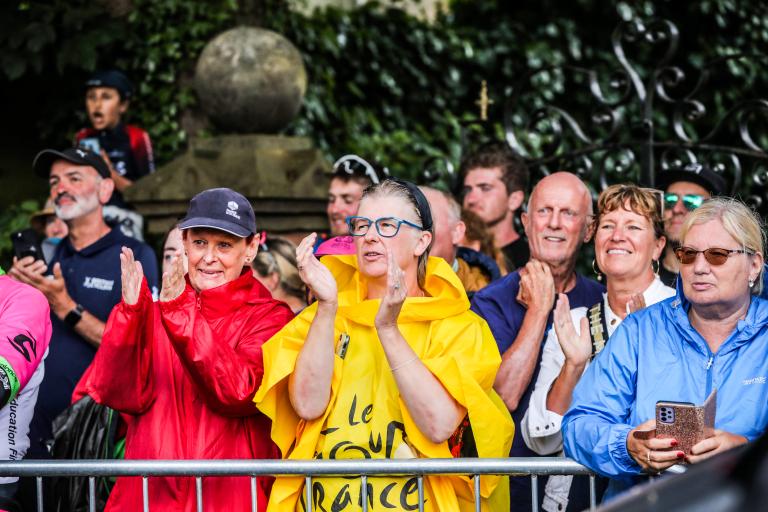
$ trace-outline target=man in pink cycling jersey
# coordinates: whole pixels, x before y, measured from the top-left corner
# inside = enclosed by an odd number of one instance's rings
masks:
[[[51,334],[51,325],[48,301],[41,292],[30,286],[11,279],[0,268],[0,460],[21,460],[29,447],[29,427],[38,393],[38,389],[44,375],[43,360],[46,356]],[[14,477],[2,477],[0,481],[0,510],[17,510],[14,500],[18,479]]]

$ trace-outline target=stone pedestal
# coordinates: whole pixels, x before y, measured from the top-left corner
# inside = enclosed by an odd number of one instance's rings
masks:
[[[191,197],[203,190],[216,187],[228,187],[245,195],[252,203],[256,216],[258,229],[277,234],[301,233],[327,230],[326,205],[330,165],[308,138],[273,135],[226,135],[205,139],[192,140],[186,152],[154,173],[139,180],[125,192],[125,196],[145,218],[146,231],[151,234],[161,234],[185,214]]]

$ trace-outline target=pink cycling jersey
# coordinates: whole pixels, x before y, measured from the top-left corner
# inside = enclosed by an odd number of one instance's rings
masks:
[[[29,427],[37,398],[38,388],[44,374],[43,360],[47,352],[51,336],[51,323],[48,302],[43,294],[31,286],[16,281],[5,275],[0,275],[0,460],[19,460],[23,458],[29,446]],[[16,480],[16,478],[0,478],[0,483],[8,483]]]

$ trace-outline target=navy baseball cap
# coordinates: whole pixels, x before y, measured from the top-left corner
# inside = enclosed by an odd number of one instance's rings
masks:
[[[658,174],[656,186],[661,189],[665,189],[673,183],[682,181],[695,183],[706,189],[713,196],[725,194],[727,186],[725,178],[707,166],[699,163],[689,163],[681,167],[662,171]]]
[[[52,164],[57,160],[64,160],[76,165],[89,166],[93,168],[104,178],[111,178],[110,171],[106,163],[101,156],[91,151],[81,148],[68,148],[62,151],[50,149],[46,149],[38,153],[33,162],[33,168],[36,174],[45,178],[49,177]]]
[[[255,234],[256,230],[255,214],[250,203],[243,195],[228,188],[213,188],[199,193],[192,198],[185,218],[181,220],[178,226],[181,230],[192,228],[208,228],[217,229],[242,238]]]
[[[129,79],[121,72],[116,70],[107,70],[105,71],[99,71],[90,76],[85,83],[86,89],[94,87],[109,87],[117,90],[122,100],[129,100],[133,94],[133,86]]]

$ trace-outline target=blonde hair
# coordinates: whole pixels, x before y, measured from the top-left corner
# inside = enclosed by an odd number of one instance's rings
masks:
[[[688,232],[694,225],[703,224],[713,220],[719,220],[725,230],[744,250],[764,254],[765,238],[762,221],[754,211],[737,199],[724,197],[717,197],[705,201],[701,206],[690,213],[681,227],[680,240],[683,242]],[[752,295],[758,295],[762,292],[764,267],[762,265],[751,291]]]
[[[266,277],[275,272],[279,275],[279,286],[286,294],[302,299],[306,299],[306,288],[299,274],[295,253],[296,247],[293,243],[286,239],[278,237],[270,237],[253,261],[252,266],[262,277]]]
[[[598,198],[598,205],[597,224],[603,215],[625,207],[628,203],[629,210],[646,218],[654,231],[655,238],[659,239],[664,233],[663,219],[661,212],[661,204],[660,191],[639,187],[633,184],[617,184],[609,187],[602,191]]]

